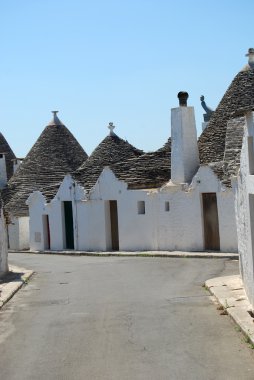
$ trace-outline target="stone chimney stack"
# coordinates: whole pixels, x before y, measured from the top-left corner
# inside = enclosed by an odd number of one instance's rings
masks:
[[[23,160],[23,158],[16,158],[12,160],[13,162],[13,172],[14,174],[19,167]]]
[[[189,183],[192,179],[200,163],[199,161],[199,157],[197,141],[197,134],[195,121],[194,108],[187,106],[188,92],[178,92],[179,103],[179,107],[171,109],[171,181],[176,184],[185,183]]]
[[[5,153],[1,153],[0,156],[0,189],[2,189],[6,186],[7,182],[7,175],[6,160]]]

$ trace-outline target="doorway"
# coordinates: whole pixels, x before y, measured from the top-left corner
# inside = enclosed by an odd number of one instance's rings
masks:
[[[73,215],[72,202],[70,201],[65,201],[63,202],[64,208],[64,213],[65,233],[65,248],[70,249],[74,249],[74,241],[73,222]]]
[[[219,225],[216,193],[202,193],[203,213],[204,236],[204,248],[207,250],[211,250],[220,251]]]
[[[110,215],[111,235],[111,240],[112,250],[118,251],[119,249],[119,239],[118,220],[118,216],[117,201],[115,200],[110,200],[109,203]]]
[[[50,249],[50,233],[49,220],[49,216],[47,215],[42,215],[43,229],[44,248],[45,249]]]

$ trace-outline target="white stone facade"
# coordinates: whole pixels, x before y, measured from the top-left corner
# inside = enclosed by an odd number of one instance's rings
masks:
[[[197,142],[197,136],[194,112],[194,107],[181,106],[171,110],[171,136],[172,144],[171,167],[171,179],[173,183],[185,183],[191,181],[199,165],[199,156]]]
[[[3,213],[3,209],[1,209],[0,214],[0,277],[6,273],[7,271],[8,273],[8,251],[7,236],[7,232],[4,215]]]
[[[104,167],[95,185],[89,193],[69,175],[66,176],[54,198],[48,203],[41,192],[36,191],[29,196],[27,203],[29,207],[30,223],[30,250],[42,251],[46,249],[59,250],[69,249],[88,251],[107,251],[115,249],[115,238],[117,242],[117,249],[125,251],[166,250],[178,250],[201,251],[208,248],[205,242],[205,226],[203,194],[212,194],[216,202],[217,226],[219,243],[217,249],[226,252],[237,252],[237,240],[234,207],[234,195],[231,189],[224,187],[209,166],[200,166],[199,161],[194,112],[193,107],[181,106],[172,110],[171,125],[172,131],[171,174],[172,179],[161,188],[132,190],[128,189],[127,183],[120,181],[109,167]],[[71,214],[67,222],[65,207],[69,206]],[[112,216],[112,206],[117,210],[117,216]],[[67,229],[71,237],[72,243],[67,242],[68,238]]]
[[[25,250],[29,249],[29,217],[11,217],[11,222],[8,226],[8,232],[9,246],[10,250]]]
[[[246,292],[251,303],[254,305],[254,245],[253,247],[254,241],[254,153],[254,112],[249,112],[246,116],[246,122],[244,128],[244,134],[241,155],[241,162],[240,169],[235,188],[236,192],[236,215],[238,239],[238,247],[240,258],[240,269]]]
[[[200,251],[204,250],[203,222],[202,209],[202,192],[213,192],[217,194],[220,236],[220,250],[226,252],[237,252],[237,243],[234,210],[234,197],[232,191],[224,189],[210,168],[204,166],[199,169],[190,186],[175,185],[170,182],[164,187],[158,190],[127,190],[127,185],[123,182],[118,180],[109,168],[104,169],[88,199],[83,189],[69,176],[66,176],[55,198],[48,204],[40,192],[33,193],[28,200],[30,216],[30,250],[43,250],[47,248],[45,236],[47,232],[43,223],[44,215],[48,215],[50,235],[50,250],[66,250],[64,234],[63,201],[72,201],[73,216],[74,250],[97,251],[104,251],[111,250],[110,234],[108,230],[110,225],[107,207],[109,200],[117,200],[119,239],[119,250],[129,251],[160,250],[181,250]],[[141,201],[145,202],[145,214],[138,214],[138,203]]]

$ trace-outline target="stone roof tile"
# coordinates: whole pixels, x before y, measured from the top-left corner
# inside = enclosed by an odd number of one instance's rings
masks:
[[[66,174],[72,173],[87,159],[87,155],[73,135],[63,124],[57,125],[50,123],[44,130],[13,176],[8,183],[6,188],[2,192],[6,211],[16,216],[21,216],[28,215],[28,208],[25,202],[31,192],[38,190],[41,191],[52,184],[60,183]]]
[[[89,192],[95,184],[105,166],[110,166],[117,163],[121,163],[123,170],[126,164],[127,160],[131,158],[136,158],[144,152],[136,148],[126,141],[117,136],[115,133],[111,132],[97,147],[93,152],[89,158],[73,173],[73,177]]]
[[[128,185],[128,189],[145,189],[158,188],[160,187],[170,180],[171,172],[171,139],[169,138],[165,145],[161,148],[154,152],[150,152],[140,156],[134,159],[130,159],[126,162],[124,166],[117,164],[111,166],[112,170],[119,179],[125,181]]]
[[[13,161],[16,157],[8,143],[2,133],[0,133],[0,154],[4,153],[5,155],[6,161],[7,175],[7,179],[9,180],[13,174]]]
[[[208,164],[212,163],[213,171],[218,172],[218,176],[224,184],[229,187],[231,186],[230,176],[237,174],[240,163],[240,153],[242,145],[244,117],[240,117],[236,118],[236,115],[242,115],[248,110],[254,109],[254,70],[240,71],[233,80],[211,118],[208,126],[203,132],[199,138],[198,143],[200,159],[201,164]]]

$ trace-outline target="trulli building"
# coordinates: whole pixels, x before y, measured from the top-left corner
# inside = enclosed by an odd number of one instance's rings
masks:
[[[29,249],[29,210],[26,201],[30,193],[37,190],[41,190],[59,185],[63,180],[65,175],[74,171],[87,159],[87,155],[76,139],[63,123],[57,118],[57,112],[53,112],[53,119],[45,128],[32,148],[8,182],[2,193],[5,212],[8,216],[8,225],[9,245],[11,249]]]
[[[0,133],[0,189],[3,189],[6,185],[8,180],[10,179],[18,165],[18,160],[12,150],[2,133]],[[0,277],[5,274],[8,270],[8,239],[6,223],[6,219],[3,212],[3,203],[0,195]]]
[[[241,121],[235,124],[227,123],[233,115],[234,105],[238,98],[238,81],[234,80],[210,120],[208,126],[197,141],[194,108],[187,105],[188,93],[179,93],[179,106],[171,110],[171,137],[162,149],[155,152],[143,154],[116,135],[112,130],[113,126],[109,125],[110,133],[96,149],[89,159],[77,170],[70,175],[66,176],[60,186],[51,191],[47,187],[30,195],[27,202],[30,215],[30,247],[34,250],[50,249],[55,250],[69,249],[90,251],[123,250],[133,251],[138,250],[212,250],[237,252],[237,241],[234,202],[234,195],[229,177],[238,169],[243,129]]]

